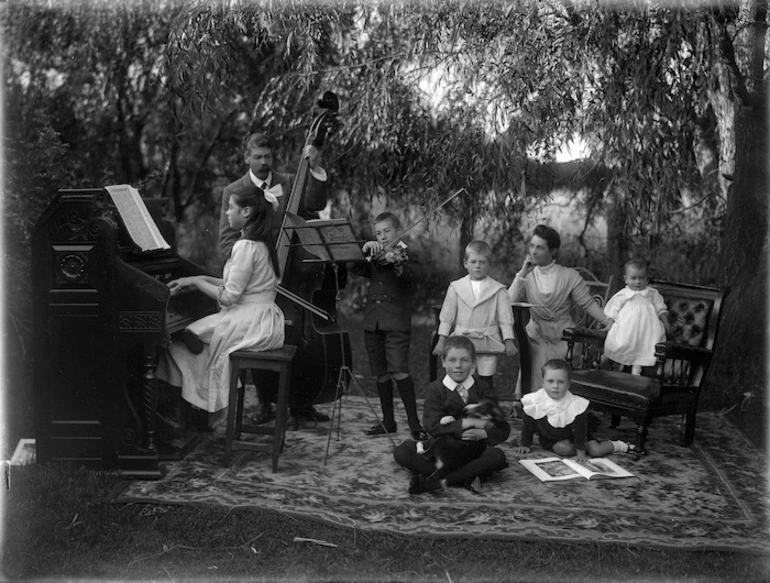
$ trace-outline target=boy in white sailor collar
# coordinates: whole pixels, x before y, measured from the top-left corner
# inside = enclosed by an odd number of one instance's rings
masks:
[[[499,355],[513,356],[517,353],[514,341],[512,306],[505,286],[489,276],[492,258],[492,249],[485,241],[473,240],[466,247],[463,265],[469,274],[449,284],[439,317],[438,340],[432,355],[442,356],[447,339],[451,336],[464,336],[470,338],[474,345],[476,353],[476,379],[488,395],[495,395],[493,379],[496,372]]]
[[[586,461],[586,454],[596,458],[617,452],[627,453],[634,450],[635,446],[624,441],[596,440],[593,435],[599,424],[599,420],[594,413],[588,410],[590,402],[586,399],[570,392],[570,366],[565,360],[553,359],[546,362],[542,367],[543,387],[535,392],[522,396],[523,424],[519,445],[513,451],[517,454],[529,453],[534,434],[538,435],[541,447],[558,455],[568,457],[576,456],[577,461]]]

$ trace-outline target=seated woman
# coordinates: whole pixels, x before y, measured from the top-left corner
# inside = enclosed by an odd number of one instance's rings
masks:
[[[613,320],[605,315],[601,307],[593,301],[588,286],[576,270],[560,265],[555,260],[561,241],[557,231],[545,225],[538,225],[534,230],[529,243],[529,251],[520,270],[516,275],[508,291],[512,302],[526,301],[534,305],[530,309],[530,319],[526,329],[531,351],[531,369],[520,373],[530,375],[530,390],[535,391],[542,387],[541,368],[548,360],[565,357],[567,345],[562,339],[562,330],[576,325],[571,316],[571,311],[574,306],[580,307],[601,324],[608,327]]]

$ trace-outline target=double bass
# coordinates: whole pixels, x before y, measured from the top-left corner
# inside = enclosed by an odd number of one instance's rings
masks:
[[[286,343],[297,346],[292,372],[289,398],[291,410],[309,409],[314,404],[333,402],[347,387],[346,375],[340,374],[343,365],[351,362],[349,335],[341,329],[336,317],[337,293],[344,286],[345,268],[312,261],[315,257],[299,245],[297,236],[290,227],[288,213],[298,214],[309,177],[309,160],[303,155],[298,166],[277,239],[277,250],[280,280],[276,302],[284,312],[286,323]],[[318,103],[323,112],[315,118],[308,132],[305,144],[321,148],[328,134],[336,130],[339,104],[336,94],[327,90]]]

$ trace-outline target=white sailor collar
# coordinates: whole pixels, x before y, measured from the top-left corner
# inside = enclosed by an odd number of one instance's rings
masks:
[[[457,383],[451,379],[451,378],[447,373],[442,380],[442,384],[451,391],[455,391],[458,385],[463,385],[466,390],[470,390],[474,386],[475,382],[473,375],[468,376],[463,383]]]
[[[585,412],[589,405],[589,401],[568,391],[564,398],[558,401],[549,397],[545,389],[541,388],[537,391],[523,396],[521,400],[524,413],[537,420],[546,417],[553,428],[562,428],[572,423],[577,416]]]
[[[506,289],[504,285],[487,275],[483,280],[480,280],[481,285],[478,298],[474,294],[472,280],[469,274],[465,276],[455,281],[450,284],[454,289],[459,299],[468,305],[473,306],[481,303],[496,295],[500,289]]]

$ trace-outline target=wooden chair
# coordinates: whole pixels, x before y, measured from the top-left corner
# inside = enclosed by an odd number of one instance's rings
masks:
[[[611,275],[606,283],[598,279],[592,272],[585,268],[577,267],[575,269],[583,278],[588,287],[594,302],[602,308],[604,307],[609,299],[613,278]],[[587,312],[578,306],[574,306],[571,311],[571,316],[577,327],[582,327],[594,329],[599,328],[599,323],[589,316]]]
[[[290,384],[290,367],[297,346],[285,345],[279,349],[267,351],[239,350],[230,355],[231,369],[231,378],[223,466],[229,467],[232,451],[248,451],[265,452],[271,454],[273,473],[277,472],[279,456],[283,448],[288,417],[288,395]],[[262,370],[278,372],[278,389],[275,424],[270,426],[243,423],[245,383],[247,370]],[[273,436],[269,443],[263,443],[241,441],[241,433],[260,434]],[[238,384],[239,378],[241,382],[240,388]]]
[[[439,366],[440,366],[441,358],[432,354],[433,351],[439,339],[438,331],[440,320],[439,322],[439,317],[442,306],[440,305],[434,305],[430,307],[434,317],[434,326],[429,341],[428,355],[429,361],[429,382],[433,382],[437,378]]]
[[[685,419],[683,445],[689,445],[693,442],[698,401],[702,385],[710,364],[718,329],[721,307],[728,290],[660,281],[652,284],[662,295],[668,307],[672,333],[666,342],[657,344],[655,354],[657,361],[654,377],[633,375],[625,371],[601,370],[599,367],[606,331],[586,328],[565,329],[563,337],[568,343],[567,360],[577,366],[572,375],[571,392],[590,400],[594,409],[612,414],[612,425],[617,426],[620,416],[631,417],[637,423],[636,444],[637,456],[643,453],[649,425],[658,416],[683,415]],[[580,354],[574,352],[580,342]]]

